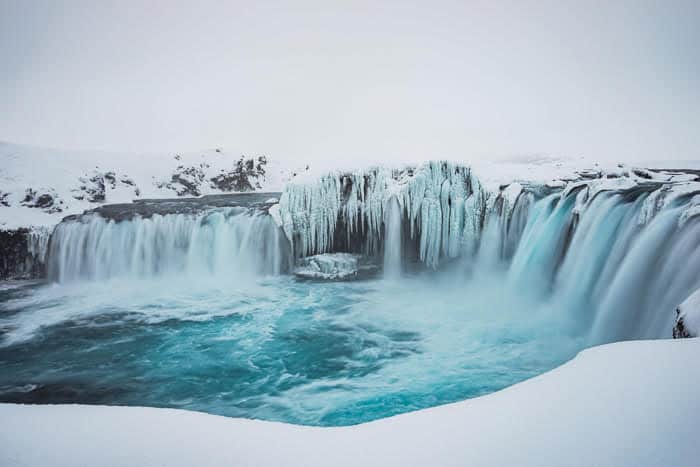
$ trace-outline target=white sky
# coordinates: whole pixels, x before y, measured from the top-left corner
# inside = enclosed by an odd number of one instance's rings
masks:
[[[264,153],[276,159],[342,159],[380,162],[442,157],[457,159],[509,157],[538,154],[591,158],[599,160],[700,159],[700,1],[474,1],[304,2],[46,1],[0,0],[0,140],[59,148],[157,152],[222,147],[250,154]]]

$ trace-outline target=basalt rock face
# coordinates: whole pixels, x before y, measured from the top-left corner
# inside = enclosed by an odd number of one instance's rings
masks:
[[[44,277],[46,272],[45,261],[46,250],[48,243],[48,233],[34,231],[27,229],[19,229],[15,230],[0,230],[0,280],[13,279],[27,279]]]
[[[150,199],[135,200],[131,203],[107,204],[80,214],[65,217],[62,222],[74,221],[90,215],[96,215],[108,220],[118,222],[131,220],[137,217],[147,219],[155,215],[182,214],[195,214],[218,208],[247,208],[267,212],[280,196],[280,192],[258,192],[254,193],[240,193],[213,195],[207,195],[196,198]]]

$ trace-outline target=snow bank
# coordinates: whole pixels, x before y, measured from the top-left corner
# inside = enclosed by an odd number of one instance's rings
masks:
[[[698,462],[697,435],[700,429],[700,365],[687,365],[700,353],[700,339],[625,342],[588,349],[562,367],[502,391],[487,396],[352,427],[334,428],[315,428],[221,417],[169,409],[85,406],[38,406],[0,405],[0,465],[45,467],[50,466],[255,466],[504,466],[696,466]]]

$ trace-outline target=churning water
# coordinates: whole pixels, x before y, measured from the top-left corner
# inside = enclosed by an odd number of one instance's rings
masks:
[[[509,303],[497,289],[472,284],[466,287],[447,286],[433,276],[386,282],[382,280],[328,283],[301,282],[282,275],[245,284],[169,279],[70,284],[66,286],[25,284],[2,292],[3,345],[0,349],[0,401],[43,403],[85,403],[187,408],[218,414],[317,425],[347,425],[485,394],[551,369],[572,356],[581,345],[580,339],[566,333],[566,323],[554,322],[556,314],[521,303]]]

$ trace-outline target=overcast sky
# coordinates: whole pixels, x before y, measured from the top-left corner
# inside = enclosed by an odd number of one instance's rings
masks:
[[[532,155],[581,156],[599,160],[700,159],[700,1],[484,1],[314,1],[177,2],[173,1],[0,1],[0,140],[50,147],[144,152],[185,151],[219,146],[249,154],[265,153],[274,158],[341,158],[377,161],[443,157],[459,159]]]

